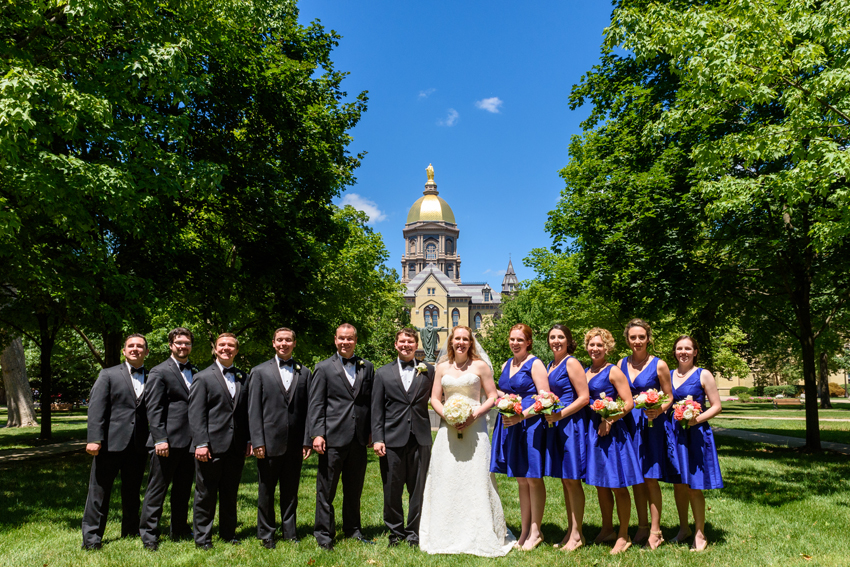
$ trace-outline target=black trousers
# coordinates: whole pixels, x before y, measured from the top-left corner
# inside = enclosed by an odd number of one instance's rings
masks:
[[[390,532],[390,540],[404,540],[418,544],[423,492],[430,460],[431,445],[419,445],[415,436],[411,435],[407,445],[400,447],[386,447],[386,456],[380,459],[380,466],[384,497],[384,521]],[[409,497],[408,517],[406,530],[403,515],[403,494],[406,486]]]
[[[160,534],[159,522],[162,516],[164,504],[169,485],[171,485],[171,519],[170,528],[172,537],[176,538],[188,535],[189,531],[188,518],[189,501],[192,495],[192,485],[195,475],[194,455],[188,447],[178,448],[169,447],[169,457],[158,456],[154,451],[152,455],[148,483],[142,508],[140,531],[142,542],[149,543],[157,541]]]
[[[297,445],[288,449],[284,455],[260,459],[256,459],[258,472],[258,504],[257,537],[261,539],[271,539],[276,529],[275,508],[274,498],[276,489],[280,485],[280,508],[283,539],[296,539],[296,511],[298,500],[298,490],[303,460],[301,446]]]
[[[219,507],[219,536],[225,540],[234,539],[237,525],[237,496],[245,461],[245,445],[240,448],[231,448],[228,452],[216,455],[206,462],[196,461],[196,485],[193,511],[194,537],[196,544],[201,545],[211,543],[213,522],[217,502]]]
[[[335,533],[335,513],[333,505],[338,483],[341,476],[343,488],[343,531],[346,537],[362,537],[361,528],[360,504],[367,462],[367,447],[355,441],[345,447],[328,447],[324,455],[319,455],[317,477],[317,491],[314,534],[319,545],[327,545],[332,543]]]
[[[111,494],[114,482],[120,472],[121,478],[122,522],[121,533],[122,537],[138,535],[140,520],[140,491],[148,456],[146,448],[136,450],[132,443],[129,448],[119,452],[109,452],[102,450],[93,458],[86,502],[82,523],[83,545],[92,545],[101,543],[105,531]]]

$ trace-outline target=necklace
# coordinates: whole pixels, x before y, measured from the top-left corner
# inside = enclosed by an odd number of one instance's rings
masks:
[[[682,378],[683,378],[689,373],[691,369],[688,369],[686,372],[682,373],[677,367],[676,372],[677,377]]]
[[[607,366],[607,362],[606,361],[603,365],[597,368],[595,368],[592,364],[590,370],[590,372],[595,374],[599,372]]]
[[[463,371],[466,367],[470,361],[469,357],[459,366],[458,367],[456,359],[453,363],[454,368],[459,371]]]
[[[526,353],[526,354],[521,360],[517,360],[515,356],[512,363],[515,366],[519,366],[529,357],[528,353]]]
[[[637,363],[634,359],[634,355],[629,355],[629,360],[632,366],[637,369],[641,367],[648,361],[649,357],[648,352],[647,354],[644,358],[644,359]]]

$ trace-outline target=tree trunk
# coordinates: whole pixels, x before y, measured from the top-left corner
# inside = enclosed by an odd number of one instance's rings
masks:
[[[104,346],[104,359],[105,367],[108,368],[120,364],[121,360],[121,351],[123,347],[122,339],[122,335],[120,331],[109,331],[102,334]]]
[[[832,404],[831,404],[828,380],[828,352],[821,352],[818,360],[819,362],[819,376],[818,387],[820,398],[820,409],[832,409]]]
[[[53,376],[52,363],[52,352],[55,342],[55,333],[51,333],[48,314],[39,312],[36,316],[39,324],[40,344],[40,361],[41,389],[40,402],[42,420],[41,425],[40,439],[47,440],[52,439],[52,418],[51,407],[53,387],[52,380]]]
[[[27,378],[25,357],[21,339],[19,338],[11,342],[0,357],[0,366],[2,366],[2,377],[6,392],[8,413],[6,427],[33,427],[38,425],[36,418],[34,405],[32,397],[32,391]]]

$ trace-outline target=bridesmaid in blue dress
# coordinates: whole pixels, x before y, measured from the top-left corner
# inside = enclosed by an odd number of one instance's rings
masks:
[[[549,389],[546,367],[540,360],[529,353],[533,343],[531,328],[522,323],[511,328],[509,340],[513,358],[504,363],[498,385],[499,394],[512,393],[522,397],[523,414],[506,418],[498,414],[493,434],[490,471],[514,477],[518,480],[521,515],[521,533],[515,546],[526,551],[532,550],[543,541],[541,527],[545,504],[544,466],[546,425],[540,416],[533,415],[532,406],[534,402],[532,396]]]
[[[577,347],[569,328],[557,323],[548,331],[548,344],[555,358],[549,367],[549,385],[553,393],[558,396],[564,408],[545,417],[546,421],[555,425],[547,430],[546,441],[545,475],[562,479],[565,502],[569,521],[567,531],[562,541],[554,546],[566,551],[573,551],[584,545],[583,524],[585,498],[581,482],[586,476],[586,438],[587,416],[585,409],[589,401],[588,388],[581,363],[572,354]]]
[[[630,415],[634,429],[634,442],[645,482],[632,487],[638,518],[638,530],[632,540],[633,544],[645,543],[654,550],[664,541],[660,525],[662,506],[662,497],[658,479],[670,481],[666,473],[668,465],[667,450],[671,438],[663,420],[654,421],[661,415],[665,414],[673,402],[669,370],[665,362],[647,352],[647,347],[652,341],[652,332],[649,324],[640,319],[633,319],[627,324],[624,335],[633,355],[620,360],[619,367],[629,380],[633,397],[652,388],[667,395],[670,400],[659,409],[634,409]],[[649,427],[649,421],[654,422],[654,427]],[[651,522],[648,518],[647,505]]]
[[[638,457],[633,444],[632,421],[626,418],[634,405],[628,380],[619,368],[607,362],[606,356],[614,350],[616,344],[612,334],[605,329],[593,328],[585,334],[585,347],[592,360],[591,366],[585,369],[591,403],[603,394],[613,399],[620,398],[625,402],[624,413],[603,420],[598,413],[588,410],[591,414],[587,439],[587,465],[586,484],[596,486],[602,518],[602,528],[594,543],[616,541],[610,554],[616,554],[626,551],[631,545],[628,533],[631,508],[631,501],[627,487],[644,482]],[[620,529],[615,533],[613,525],[613,514],[615,499]]]
[[[673,485],[680,525],[679,533],[672,541],[681,542],[691,535],[688,525],[688,504],[693,512],[695,531],[692,551],[703,551],[708,546],[705,531],[705,500],[702,490],[723,488],[723,484],[714,437],[708,420],[721,412],[721,403],[715,380],[711,372],[694,366],[700,350],[698,344],[691,336],[683,335],[675,341],[672,352],[678,363],[676,370],[671,372],[672,390],[675,403],[690,396],[703,407],[703,413],[690,420],[690,427],[686,429],[670,415],[666,424],[674,438],[674,454],[670,457],[681,478]],[[706,398],[712,407],[706,410]]]

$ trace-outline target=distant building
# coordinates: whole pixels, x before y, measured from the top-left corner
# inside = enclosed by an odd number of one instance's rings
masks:
[[[405,298],[410,312],[412,325],[419,327],[431,326],[449,329],[458,325],[466,325],[475,330],[480,329],[486,319],[500,316],[501,293],[493,289],[485,282],[463,282],[460,275],[461,261],[458,244],[459,232],[453,211],[446,201],[439,196],[434,178],[434,168],[430,164],[427,170],[428,177],[422,197],[411,206],[403,232],[405,246],[401,261],[402,283],[406,284]],[[502,285],[502,294],[507,289],[509,294],[514,291],[517,281],[511,262]],[[440,332],[439,344],[443,345],[448,333]]]

